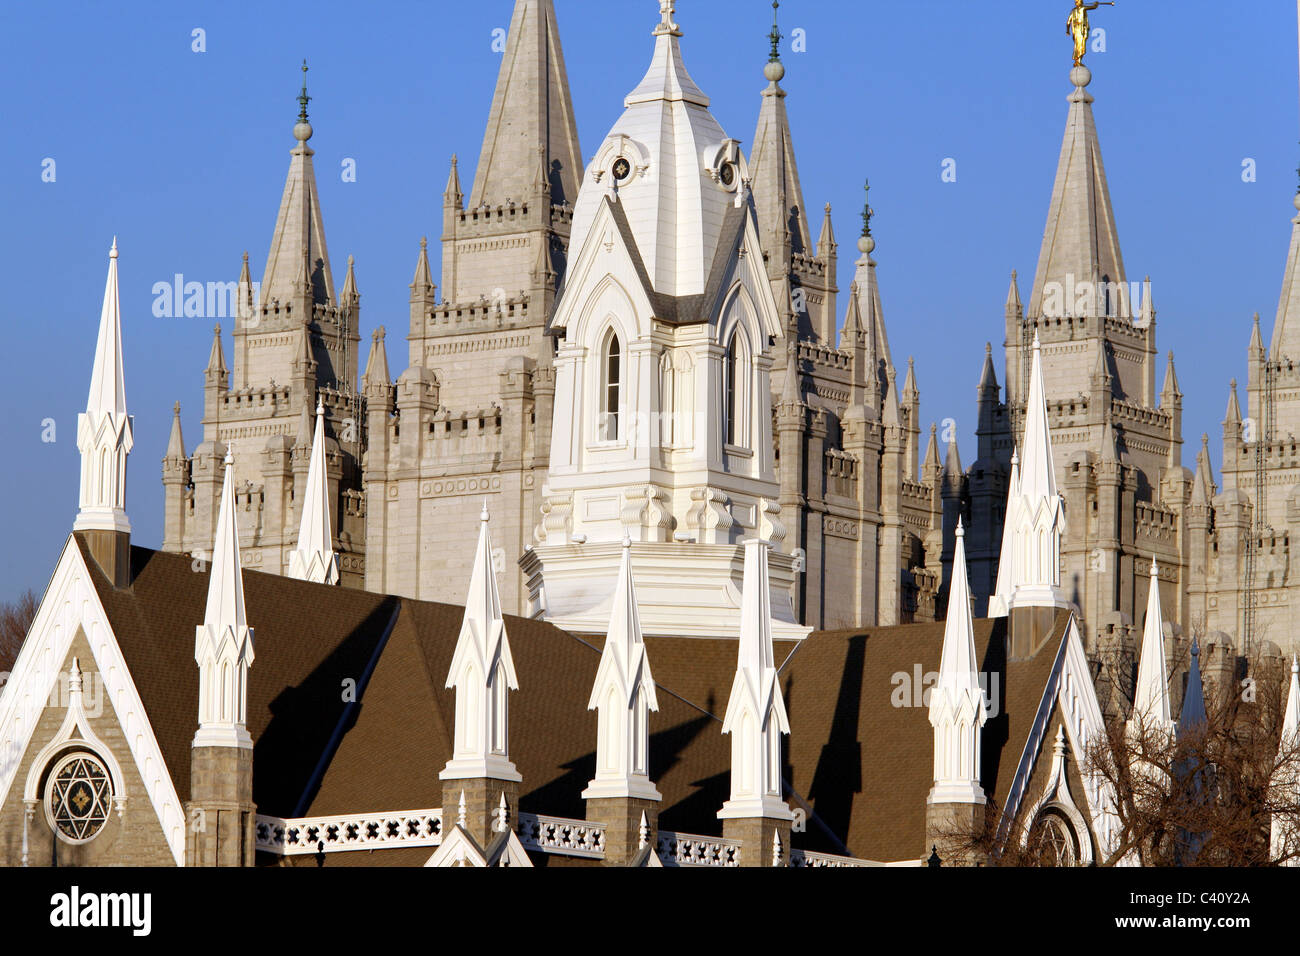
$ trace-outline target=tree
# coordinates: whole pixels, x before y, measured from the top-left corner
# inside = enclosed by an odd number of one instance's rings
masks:
[[[29,589],[13,601],[0,603],[0,672],[10,672],[35,616],[39,602],[34,592]]]
[[[1110,795],[1114,840],[1108,851],[1094,843],[1096,866],[1139,864],[1145,866],[1243,866],[1300,865],[1300,739],[1283,740],[1283,724],[1290,678],[1290,662],[1273,655],[1250,661],[1250,680],[1207,686],[1205,719],[1177,729],[1112,719],[1077,759],[1080,778],[1097,782]],[[999,866],[1076,865],[1082,856],[1076,840],[1089,838],[1049,812],[1033,814],[1038,795],[1027,793],[1010,821],[990,800],[982,835],[944,834],[950,857]],[[1271,848],[1270,834],[1276,821],[1289,837]],[[1038,761],[1052,760],[1050,739],[1045,740]],[[1176,677],[1187,672],[1184,661],[1170,667]],[[1081,793],[1073,793],[1082,808]]]

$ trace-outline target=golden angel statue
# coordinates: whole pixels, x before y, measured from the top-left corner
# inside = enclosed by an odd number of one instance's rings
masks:
[[[1072,37],[1074,46],[1074,66],[1080,66],[1086,53],[1086,47],[1090,34],[1090,26],[1088,13],[1102,5],[1115,5],[1114,2],[1085,2],[1085,0],[1075,0],[1075,4],[1067,19],[1067,34]]]

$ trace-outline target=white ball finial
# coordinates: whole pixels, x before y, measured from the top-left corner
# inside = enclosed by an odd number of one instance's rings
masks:
[[[1086,66],[1080,65],[1072,68],[1070,76],[1071,81],[1077,88],[1082,89],[1087,87],[1092,82],[1092,71]]]

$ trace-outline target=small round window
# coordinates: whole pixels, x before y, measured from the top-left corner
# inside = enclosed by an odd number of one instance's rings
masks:
[[[108,819],[112,800],[112,787],[109,775],[103,764],[91,754],[82,752],[68,755],[59,762],[49,776],[46,786],[45,805],[48,820],[61,839],[68,843],[79,844],[89,842],[101,832]]]
[[[631,173],[631,164],[625,157],[619,157],[614,162],[612,168],[614,179],[618,182],[622,182],[628,179]]]
[[[729,189],[735,184],[736,178],[736,169],[733,163],[727,162],[722,165],[719,171],[719,178],[723,186]]]

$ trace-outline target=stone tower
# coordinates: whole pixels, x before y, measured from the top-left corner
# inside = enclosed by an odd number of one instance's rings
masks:
[[[387,357],[380,337],[368,367],[385,369],[367,377],[368,400],[388,403],[370,406],[366,463],[368,589],[432,600],[459,601],[469,581],[454,544],[474,534],[473,519],[484,494],[491,498],[497,544],[511,562],[529,545],[546,478],[555,387],[552,342],[546,332],[566,254],[582,165],[574,115],[552,0],[517,0],[468,207],[454,156],[443,199],[442,298],[438,300],[425,242],[421,242],[410,298],[409,367],[396,383],[387,382]],[[508,614],[523,610],[520,575],[513,569],[501,576],[501,599]]]
[[[1266,349],[1256,313],[1248,344],[1244,410],[1235,379],[1231,382],[1223,426],[1222,492],[1217,494],[1205,435],[1191,492],[1191,617],[1204,620],[1206,633],[1223,632],[1240,653],[1251,655],[1270,641],[1289,653],[1297,647],[1291,623],[1300,583],[1292,567],[1291,544],[1300,537],[1300,464],[1290,450],[1300,426],[1300,400],[1296,387],[1300,377],[1300,257],[1300,217],[1292,219],[1292,235],[1276,319]]]
[[[217,325],[204,379],[203,441],[187,456],[177,414],[163,467],[165,498],[164,550],[206,554],[213,544],[226,452],[234,458],[234,486],[247,562],[256,570],[287,574],[298,536],[312,445],[312,414],[319,402],[324,408],[329,506],[341,581],[359,588],[364,582],[364,513],[360,466],[364,441],[365,409],[357,389],[359,297],[351,256],[342,290],[335,292],[309,142],[314,133],[307,114],[308,97],[304,78],[288,173],[262,282],[255,287],[246,253],[237,287],[232,369],[227,364],[221,330]]]
[[[782,517],[787,533],[783,549],[796,556],[795,616],[813,627],[838,627],[932,619],[939,576],[937,551],[927,558],[927,538],[941,530],[935,468],[918,470],[919,396],[911,363],[900,395],[885,328],[867,211],[842,334],[836,335],[838,250],[829,205],[825,207],[819,235],[814,243],[799,175],[783,87],[786,71],[779,54],[780,30],[774,22],[771,51],[750,160],[750,176],[765,265],[785,334],[785,353],[774,356],[771,378]]]
[[[1292,546],[1300,535],[1300,464],[1295,455],[1295,435],[1300,429],[1300,226],[1300,214],[1292,218],[1291,238],[1275,320],[1266,348],[1257,312],[1248,343],[1244,410],[1235,379],[1231,382],[1222,433],[1222,491],[1216,488],[1210,460],[1208,435],[1203,436],[1189,504],[1190,617],[1204,621],[1204,630],[1218,647],[1205,647],[1207,673],[1216,666],[1210,652],[1231,646],[1234,656],[1274,652],[1277,647],[1291,654],[1299,647],[1292,624],[1300,590],[1292,559]],[[1300,211],[1300,192],[1293,199],[1295,209]]]
[[[1003,538],[1002,504],[1010,492],[1011,460],[1017,444],[1023,442],[1032,362],[1040,351],[1048,422],[1053,446],[1054,482],[1064,500],[1059,595],[1079,608],[1079,624],[1092,651],[1100,638],[1132,642],[1132,625],[1147,600],[1148,566],[1154,553],[1160,566],[1165,605],[1181,623],[1186,608],[1175,597],[1186,589],[1187,539],[1183,529],[1193,478],[1181,465],[1181,395],[1170,355],[1161,392],[1155,389],[1159,366],[1150,285],[1132,288],[1127,280],[1092,109],[1091,70],[1080,65],[1072,70],[1067,125],[1032,292],[1025,308],[1014,275],[1005,308],[1006,400],[1001,402],[992,364],[986,355],[978,393],[979,458],[968,471],[967,503],[972,516],[969,558],[977,613],[983,613],[1000,575],[996,556]]]

